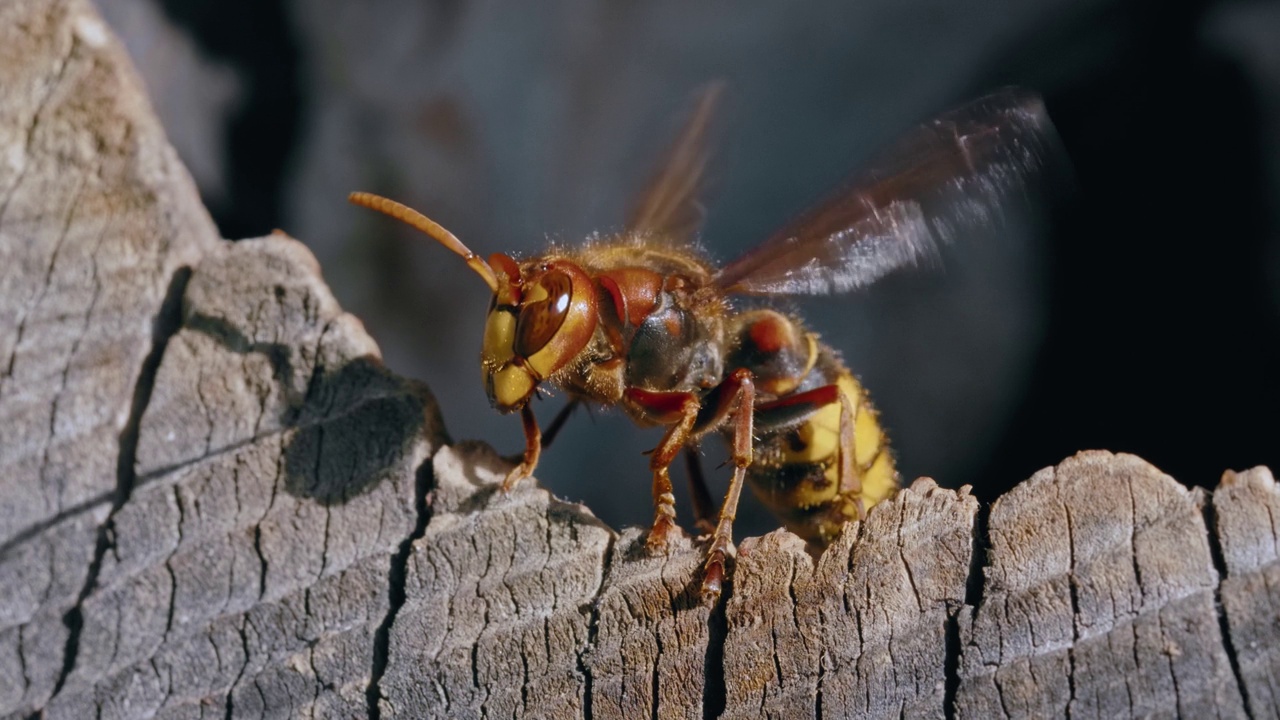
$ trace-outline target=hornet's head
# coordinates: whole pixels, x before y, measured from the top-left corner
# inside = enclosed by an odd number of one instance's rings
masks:
[[[541,382],[574,360],[591,339],[597,324],[596,294],[590,279],[576,264],[563,260],[530,261],[522,268],[508,256],[496,252],[489,258],[489,265],[495,271],[497,286],[487,314],[481,358],[486,391],[492,405],[504,413],[523,407]]]
[[[451,232],[414,210],[394,201],[367,193],[352,193],[349,199],[355,204],[379,211],[401,220],[422,231],[461,257],[485,282],[493,293],[486,320],[481,361],[486,392],[492,405],[504,414],[526,406],[540,383],[572,362],[588,344],[596,328],[598,319],[595,289],[591,280],[576,264],[562,259],[544,259],[525,262],[523,267],[507,255],[495,253],[486,262],[460,242]]]

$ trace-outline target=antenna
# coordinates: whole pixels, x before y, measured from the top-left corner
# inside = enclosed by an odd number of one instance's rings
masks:
[[[434,239],[451,251],[463,258],[466,262],[485,282],[493,293],[498,291],[498,280],[491,267],[482,259],[463,244],[458,238],[445,228],[421,213],[403,204],[375,194],[364,192],[352,192],[348,198],[351,203],[380,212],[406,223]]]

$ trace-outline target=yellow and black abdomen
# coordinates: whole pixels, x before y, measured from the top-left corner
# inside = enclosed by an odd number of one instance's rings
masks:
[[[793,319],[771,310],[756,310],[740,316],[736,344],[728,367],[745,367],[753,372],[759,397],[754,418],[755,445],[746,478],[757,496],[779,517],[788,529],[810,542],[824,546],[834,539],[844,524],[892,493],[899,484],[893,456],[875,409],[862,385],[830,349]],[[849,489],[841,491],[842,409],[846,400],[851,412],[853,471]]]
[[[760,428],[747,478],[756,495],[776,514],[787,528],[811,543],[824,546],[833,540],[847,521],[858,519],[860,502],[864,511],[891,494],[899,483],[893,455],[877,414],[865,390],[854,376],[831,357],[832,377],[826,377],[848,401],[853,410],[855,478],[861,487],[851,492],[840,492],[841,403],[837,402],[820,406],[798,424],[776,430]]]

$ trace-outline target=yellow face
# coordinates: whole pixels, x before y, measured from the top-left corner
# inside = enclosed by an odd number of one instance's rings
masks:
[[[574,359],[584,348],[594,332],[597,322],[595,294],[591,281],[577,266],[566,262],[552,262],[521,272],[509,258],[495,256],[490,262],[497,270],[499,286],[487,315],[481,358],[485,387],[492,406],[503,413],[524,407],[540,383]]]
[[[486,322],[481,358],[486,391],[492,405],[503,412],[509,412],[522,406],[532,394],[538,381],[523,367],[517,364],[514,349],[515,330],[518,316],[510,306],[500,306],[495,303],[489,312]]]

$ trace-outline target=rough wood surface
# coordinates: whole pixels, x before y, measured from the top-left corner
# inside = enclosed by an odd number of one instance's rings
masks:
[[[1041,471],[996,502],[989,513],[989,546],[981,600],[975,611],[961,615],[958,714],[974,717],[1103,717],[1175,714],[1185,717],[1239,717],[1244,714],[1237,679],[1233,673],[1214,601],[1219,576],[1213,565],[1199,491],[1189,491],[1135,456],[1085,453]]]
[[[0,426],[0,654],[0,713],[25,712],[45,705],[63,679],[64,659],[78,641],[79,607],[101,564],[109,516],[124,502],[133,469],[129,456],[154,367],[154,340],[169,330],[182,267],[191,264],[218,240],[192,186],[163,135],[107,27],[87,7],[11,1],[0,3]]]
[[[1086,452],[1039,473],[985,510],[970,496],[922,479],[850,528],[816,560],[785,531],[741,541],[729,590],[715,608],[698,601],[699,543],[687,540],[660,558],[646,555],[638,530],[616,531],[529,483],[504,496],[494,491],[505,466],[487,447],[449,443],[428,389],[388,373],[359,322],[336,306],[309,251],[283,234],[234,243],[220,241],[168,145],[120,48],[85,0],[1,0],[0,5],[0,480],[0,717],[662,717],[1275,717],[1280,711],[1280,490],[1265,467],[1227,476],[1213,495],[1189,490],[1133,456]]]
[[[1234,654],[1243,693],[1253,718],[1280,717],[1280,627],[1280,491],[1270,471],[1263,467],[1242,473],[1227,472],[1212,497],[1216,538],[1225,567],[1225,575],[1220,586],[1220,601],[1226,617],[1231,650]]]

